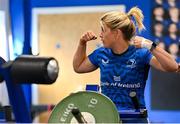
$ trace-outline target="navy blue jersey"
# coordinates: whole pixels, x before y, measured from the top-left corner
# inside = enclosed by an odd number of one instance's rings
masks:
[[[107,96],[114,102],[118,109],[119,110],[125,110],[134,109],[134,107],[131,98],[130,99],[129,94],[131,91],[135,91],[140,104],[140,108],[145,108],[144,93],[145,86],[149,69],[149,64],[152,57],[152,55],[148,49],[142,48],[140,49],[133,46],[129,46],[127,50],[124,53],[120,54],[116,54],[110,49],[102,47],[97,49],[91,54],[88,56],[91,63],[96,66],[100,68],[101,82],[101,92]]]

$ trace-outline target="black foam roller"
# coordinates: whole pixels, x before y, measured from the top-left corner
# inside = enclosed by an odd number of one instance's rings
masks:
[[[23,56],[16,58],[12,65],[11,70],[11,75],[14,82],[19,83],[25,83],[46,84],[51,84],[56,81],[56,80],[58,76],[59,69],[57,61],[52,57],[46,57],[28,56]]]

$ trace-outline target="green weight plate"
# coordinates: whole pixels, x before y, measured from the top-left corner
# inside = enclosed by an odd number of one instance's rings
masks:
[[[48,121],[50,123],[77,123],[76,119],[73,116],[71,112],[72,109],[74,108],[78,108],[86,121],[89,123],[119,123],[120,121],[119,115],[117,110],[113,102],[107,97],[106,96],[96,92],[90,91],[84,91],[80,92],[74,93],[59,102],[53,110]]]

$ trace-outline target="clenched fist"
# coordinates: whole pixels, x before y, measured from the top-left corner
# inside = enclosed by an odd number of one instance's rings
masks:
[[[97,39],[97,37],[92,31],[88,31],[86,32],[81,36],[80,40],[80,44],[83,45],[87,43],[88,41]]]
[[[149,40],[144,38],[145,37],[136,36],[131,40],[131,44],[135,46],[137,48],[146,48],[150,50],[152,46],[152,41]]]

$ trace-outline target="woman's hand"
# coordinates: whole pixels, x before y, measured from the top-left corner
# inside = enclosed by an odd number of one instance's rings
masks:
[[[80,44],[83,45],[87,43],[88,41],[97,39],[97,37],[92,31],[88,31],[86,32],[81,36],[80,40]]]
[[[136,36],[132,39],[131,43],[137,48],[146,48],[150,50],[152,46],[152,41],[149,40],[144,38],[145,37]]]

